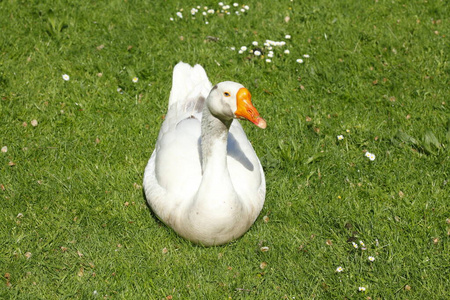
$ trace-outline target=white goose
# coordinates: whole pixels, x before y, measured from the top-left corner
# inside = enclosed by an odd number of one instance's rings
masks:
[[[237,119],[247,119],[264,130],[266,123],[252,104],[250,92],[240,84],[228,81],[220,83],[213,87],[208,78],[204,69],[199,65],[193,67],[180,61],[174,68],[172,88],[170,95],[168,112],[160,130],[155,149],[145,169],[143,185],[147,201],[155,213],[164,223],[172,228],[181,236],[193,242],[207,246],[224,244],[243,235],[255,221],[261,210],[265,199],[265,178],[260,162]]]

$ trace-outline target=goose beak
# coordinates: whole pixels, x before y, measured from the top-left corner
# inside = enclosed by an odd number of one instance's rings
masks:
[[[247,88],[240,88],[236,96],[237,102],[237,109],[235,113],[235,117],[241,119],[246,119],[253,123],[260,128],[265,129],[267,125],[265,120],[260,116],[258,111],[253,105],[251,101],[251,95]]]

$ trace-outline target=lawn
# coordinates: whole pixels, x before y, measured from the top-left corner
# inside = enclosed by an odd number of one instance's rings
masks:
[[[267,0],[220,4],[214,1],[22,1],[0,0],[0,299],[434,299],[446,299],[450,292],[450,160],[449,65],[450,7],[446,1],[359,1]],[[207,248],[191,244],[158,221],[147,206],[142,189],[143,170],[151,154],[167,108],[173,66],[180,61],[204,66],[213,84],[227,80],[239,81],[252,92],[253,102],[269,126],[264,130],[242,123],[264,167],[267,184],[266,202],[258,220],[242,238],[224,246]]]

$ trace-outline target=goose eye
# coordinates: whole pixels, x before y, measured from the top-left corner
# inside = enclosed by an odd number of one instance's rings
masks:
[[[228,92],[224,92],[224,96],[226,97],[230,97],[230,93]]]

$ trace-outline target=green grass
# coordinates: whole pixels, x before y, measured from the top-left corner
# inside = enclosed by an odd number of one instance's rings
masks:
[[[218,7],[216,1],[57,1],[53,2],[0,0],[0,147],[7,146],[7,152],[0,152],[0,299],[81,299],[100,298],[129,299],[257,299],[446,299],[450,290],[449,157],[450,128],[449,99],[449,7],[445,1],[253,1],[246,15],[209,15],[207,26],[199,13],[194,21],[188,14],[193,5]],[[243,124],[264,166],[267,183],[266,203],[256,223],[242,238],[223,247],[204,248],[188,243],[158,221],[146,206],[141,187],[143,171],[150,156],[167,107],[173,66],[179,61],[203,64],[213,83],[228,80],[241,82],[252,92],[255,105],[269,124],[264,132],[248,123]],[[263,58],[236,52],[240,47],[267,40],[283,41],[286,34],[293,36],[282,49],[290,49],[289,56],[277,48],[270,64]],[[367,250],[354,249],[351,242],[365,242]],[[364,156],[364,150],[376,154],[374,162]],[[179,19],[175,13],[183,8],[184,19]],[[309,54],[302,65],[295,60]],[[69,82],[62,79],[63,73],[71,76]],[[340,265],[345,269],[340,274],[335,271]],[[268,246],[270,251],[262,252],[261,246]],[[357,292],[360,286],[366,287],[366,292]],[[131,82],[136,75],[140,82]]]

